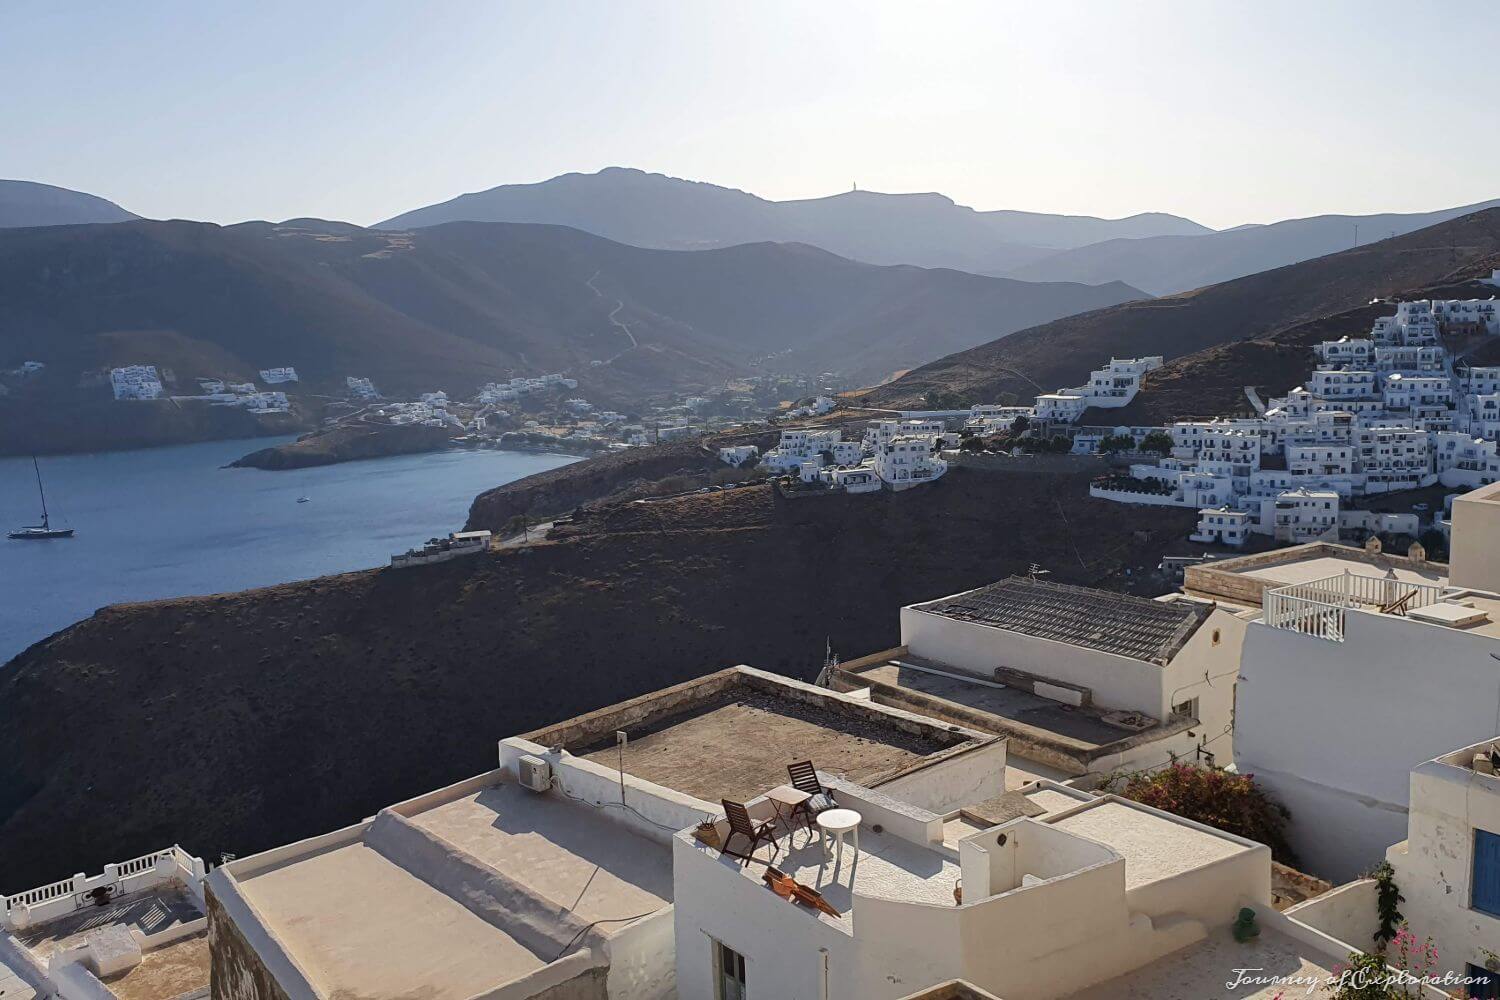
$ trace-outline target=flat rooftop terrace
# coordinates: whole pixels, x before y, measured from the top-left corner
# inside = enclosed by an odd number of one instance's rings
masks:
[[[45,968],[53,954],[82,945],[93,933],[113,926],[146,938],[167,934],[182,934],[176,941],[144,950],[140,963],[101,980],[121,1000],[174,1000],[189,994],[206,994],[210,979],[210,959],[206,930],[194,931],[188,926],[205,918],[195,898],[179,883],[169,883],[119,896],[103,906],[86,905],[17,933],[15,937]],[[20,980],[16,973],[0,964],[0,999],[23,1000],[34,992]]]
[[[1408,566],[1376,566],[1365,560],[1339,555],[1321,555],[1311,558],[1290,560],[1285,562],[1247,569],[1241,574],[1247,577],[1268,581],[1276,585],[1292,585],[1310,582],[1341,574],[1347,571],[1356,575],[1386,577],[1394,574],[1394,579],[1408,583],[1447,586],[1447,575],[1444,569],[1419,569]],[[1215,568],[1225,570],[1227,561],[1220,561]]]
[[[554,794],[541,796],[505,782],[410,816],[412,823],[466,852],[493,869],[527,885],[585,921],[612,920],[658,909],[670,903],[673,895],[670,854],[666,847],[612,824],[602,829],[598,810],[570,803]]]
[[[851,699],[811,686],[740,666],[526,735],[525,739],[549,747],[561,746],[573,754],[712,803],[724,798],[745,802],[788,780],[787,764],[809,758],[821,770],[867,786],[993,740],[985,734]],[[622,763],[614,732],[628,733]]]
[[[457,902],[362,843],[352,843],[241,880],[240,889],[322,993],[332,995],[386,998],[420,995],[438,1000],[464,1000],[545,965],[543,959]]]
[[[671,849],[622,827],[598,809],[570,801],[557,792],[536,794],[491,774],[386,810],[352,839],[235,875],[238,889],[322,993],[376,1000],[421,996],[430,1000],[468,1000],[535,971],[588,942],[574,936],[600,920],[593,932],[604,938],[671,903]],[[485,874],[475,877],[475,862]]]
[[[1190,594],[1249,607],[1261,607],[1264,590],[1321,580],[1348,572],[1359,576],[1388,577],[1405,583],[1438,586],[1448,586],[1448,565],[1438,562],[1411,559],[1402,555],[1369,552],[1361,548],[1324,542],[1313,542],[1265,552],[1216,560],[1185,568],[1183,589]]]
[[[1220,928],[1198,943],[1168,955],[1133,972],[1072,995],[1066,1000],[1204,1000],[1208,998],[1232,998],[1236,1000],[1272,1000],[1276,997],[1327,996],[1324,986],[1333,976],[1331,969],[1344,958],[1329,956],[1270,928],[1263,928],[1259,936],[1246,943],[1235,942],[1228,928]],[[1237,981],[1239,974],[1234,970],[1245,970],[1245,975],[1260,977],[1292,977],[1290,982],[1260,984],[1244,982],[1231,989],[1226,985]]]
[[[1225,858],[1256,850],[1213,831],[1199,829],[1121,801],[1101,800],[1078,811],[1048,821],[1051,825],[1108,846],[1124,857],[1127,890],[1181,874]]]

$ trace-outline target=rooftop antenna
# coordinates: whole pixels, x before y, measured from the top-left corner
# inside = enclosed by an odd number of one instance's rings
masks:
[[[623,757],[628,741],[628,735],[625,730],[615,731],[617,747],[618,770],[620,790],[620,800],[622,805],[626,804],[623,764]]]
[[[1036,581],[1040,576],[1050,575],[1050,570],[1045,569],[1036,563],[1031,563],[1028,569],[1028,575],[1031,580]]]
[[[823,664],[819,674],[814,683],[820,687],[830,687],[832,671],[840,666],[840,660],[836,653],[832,650],[830,637],[825,637],[825,655]]]

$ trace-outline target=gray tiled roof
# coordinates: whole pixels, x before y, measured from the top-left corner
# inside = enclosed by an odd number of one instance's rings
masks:
[[[1160,664],[1168,662],[1209,615],[1212,605],[1188,601],[1163,602],[1091,588],[1052,583],[1015,576],[978,589],[917,607],[926,612]]]

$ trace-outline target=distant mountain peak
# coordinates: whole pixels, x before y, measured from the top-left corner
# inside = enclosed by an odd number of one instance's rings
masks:
[[[140,218],[110,201],[94,195],[43,183],[23,180],[0,179],[0,228],[7,228],[125,222]]]
[[[574,227],[615,241],[650,249],[704,249],[756,242],[802,242],[860,262],[949,268],[983,274],[999,274],[1040,260],[1058,251],[1109,239],[1209,231],[1193,222],[1160,213],[1147,213],[1124,220],[1014,212],[979,212],[939,192],[890,193],[859,188],[813,198],[773,201],[741,190],[622,166],[608,166],[594,173],[567,173],[539,183],[503,185],[404,213],[379,224],[376,228],[416,228],[458,221],[546,223]]]

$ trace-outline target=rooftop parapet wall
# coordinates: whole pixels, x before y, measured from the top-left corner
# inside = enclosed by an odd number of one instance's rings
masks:
[[[1367,565],[1374,571],[1382,573],[1390,569],[1402,569],[1420,573],[1444,573],[1446,564],[1325,542],[1313,542],[1261,553],[1221,560],[1187,567],[1184,574],[1184,590],[1192,595],[1224,600],[1236,604],[1260,607],[1264,590],[1277,588],[1285,584],[1264,575],[1254,576],[1246,575],[1253,570],[1265,570],[1323,557],[1334,557]]]
[[[577,717],[551,727],[525,734],[520,738],[547,747],[560,747],[575,752],[613,742],[615,732],[657,726],[691,714],[714,703],[715,699],[750,693],[768,694],[815,707],[862,722],[873,722],[899,732],[928,739],[948,751],[993,741],[992,734],[959,726],[944,726],[911,712],[875,705],[825,689],[746,666],[737,666]]]

